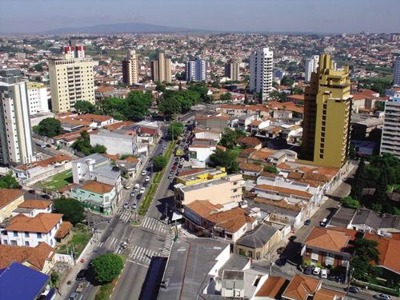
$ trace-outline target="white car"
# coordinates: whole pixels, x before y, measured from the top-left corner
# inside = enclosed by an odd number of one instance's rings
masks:
[[[150,176],[146,176],[145,180],[146,182],[150,181]]]
[[[321,271],[321,268],[319,267],[315,267],[313,271],[314,276],[315,275],[319,275]]]
[[[145,187],[141,187],[140,192],[140,194],[143,194],[145,192],[146,188]]]
[[[145,171],[144,169],[141,174],[143,176],[145,176],[147,173],[146,169]]]
[[[320,277],[323,279],[327,279],[328,277],[328,269],[322,269],[320,273]]]
[[[129,202],[125,202],[124,204],[124,208],[127,209],[128,209],[130,205]]]

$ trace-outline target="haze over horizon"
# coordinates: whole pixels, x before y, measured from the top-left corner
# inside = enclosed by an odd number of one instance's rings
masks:
[[[323,1],[317,0],[221,0],[217,1],[207,0],[198,1],[178,0],[167,1],[163,0],[121,0],[117,2],[102,0],[71,0],[62,2],[51,0],[1,0],[0,9],[3,13],[0,19],[0,33],[33,33],[71,27],[82,27],[103,24],[114,24],[135,22],[182,28],[222,31],[308,32],[333,33],[357,33],[362,31],[382,33],[400,32],[400,19],[398,15],[400,8],[400,0],[350,0]]]

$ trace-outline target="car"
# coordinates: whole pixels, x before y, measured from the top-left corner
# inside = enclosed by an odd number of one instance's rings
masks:
[[[167,149],[166,145],[163,145],[162,149],[165,150]]]
[[[145,192],[146,188],[145,187],[141,187],[140,191],[138,192],[141,194],[143,194]]]
[[[136,201],[132,203],[132,208],[134,211],[137,207],[137,202]]]
[[[297,236],[293,235],[289,237],[289,241],[292,242],[296,240],[297,238]]]
[[[173,174],[169,174],[168,179],[171,179],[175,176]]]
[[[350,287],[343,289],[347,292],[348,290],[348,292],[356,294],[357,293],[360,291],[360,288],[354,286],[350,286]]]
[[[85,269],[81,269],[76,276],[76,281],[81,281],[85,279],[85,277],[87,270]]]
[[[320,226],[322,227],[326,227],[328,220],[329,219],[325,218],[321,221],[320,222]]]
[[[42,194],[41,197],[41,198],[46,199],[50,199],[51,198],[50,195],[46,194]]]
[[[131,197],[134,197],[137,192],[137,190],[132,190],[132,192],[130,194]]]
[[[177,168],[177,166],[175,164],[172,168],[172,170],[176,170]]]
[[[327,279],[328,277],[328,269],[322,269],[320,273],[320,277],[323,279]]]
[[[145,176],[147,173],[146,169],[145,171],[144,169],[141,174],[143,176]]]
[[[149,183],[149,181],[144,181],[142,185],[143,187],[147,187]]]
[[[278,253],[276,254],[282,254],[284,252],[285,248],[286,247],[279,247],[276,252]]]
[[[146,176],[145,181],[145,182],[149,182],[150,180],[150,176]]]
[[[309,219],[308,219],[304,221],[304,225],[310,225],[311,224],[311,220]]]
[[[304,270],[304,274],[307,275],[311,275],[313,271],[313,266],[307,266]]]
[[[319,275],[321,271],[321,268],[319,267],[315,267],[313,271],[313,275]]]
[[[383,300],[390,300],[391,298],[389,295],[380,293],[381,294],[378,294],[374,295],[375,300],[376,299]]]
[[[71,300],[77,300],[83,297],[78,294],[79,293],[73,292],[69,297],[68,299]]]
[[[127,209],[129,208],[129,202],[125,202],[124,204],[124,208]]]
[[[34,194],[36,193],[36,191],[32,189],[27,191],[29,192],[27,193]]]
[[[285,257],[282,257],[278,259],[275,264],[280,267],[284,266],[286,264],[287,260]]]

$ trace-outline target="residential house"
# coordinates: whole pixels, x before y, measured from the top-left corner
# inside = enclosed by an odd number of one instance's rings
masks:
[[[263,170],[263,166],[261,165],[250,163],[245,163],[243,162],[239,164],[239,169],[242,174],[248,176],[254,176],[256,177],[260,175]]]
[[[104,214],[112,214],[116,207],[116,186],[107,184],[97,181],[89,180],[80,185],[72,187],[69,195],[73,198],[78,200],[84,204],[84,206]]]
[[[254,137],[242,137],[237,140],[237,143],[239,146],[247,148],[247,147],[256,149],[257,150],[261,149],[262,147],[262,143],[258,138]]]
[[[194,135],[194,139],[201,139],[214,140],[218,142],[220,141],[221,137],[221,131],[219,130],[212,129],[208,129],[196,127],[192,132]]]
[[[53,201],[47,200],[43,200],[33,199],[35,200],[28,199],[30,200],[26,200],[19,205],[18,206],[12,213],[12,216],[15,216],[19,214],[22,214],[28,217],[34,217],[40,213],[51,213],[52,211],[53,205]]]
[[[223,105],[218,105],[216,109],[219,112],[221,112],[230,116],[238,117],[242,115],[251,114],[255,114],[259,116],[260,117],[269,115],[269,109],[265,106],[261,104],[255,105],[236,105],[227,104]]]
[[[347,228],[359,231],[371,233],[372,232],[377,232],[379,228],[382,221],[382,219],[378,213],[374,211],[364,208],[359,208],[353,218],[348,225]]]
[[[240,117],[234,118],[231,122],[231,127],[235,129],[235,130],[246,131],[247,131],[251,123],[259,118],[258,114],[245,114],[243,115],[238,116]]]
[[[289,280],[279,276],[268,276],[268,278],[259,288],[252,299],[255,300],[271,300],[280,299],[282,294],[288,285],[289,284]]]
[[[5,220],[11,217],[13,211],[19,207],[17,206],[24,202],[24,191],[16,189],[0,189],[0,223],[1,223]]]
[[[136,147],[137,141],[137,135],[129,135],[106,131],[107,130],[102,130],[90,135],[90,143],[93,147],[97,144],[106,147],[107,151],[107,154],[113,155],[134,154],[136,153],[137,145]]]
[[[322,266],[341,267],[346,271],[351,258],[350,248],[352,247],[358,231],[341,228],[328,228],[314,227],[303,242],[302,249],[302,255],[303,263],[308,262],[312,264],[320,263]]]
[[[307,300],[313,298],[314,294],[321,288],[322,284],[322,280],[317,279],[309,276],[301,275],[295,275],[291,280],[281,297],[282,300]]]
[[[62,222],[62,214],[46,213],[39,213],[39,214],[31,218],[21,214],[15,216],[3,225],[3,229],[1,235],[1,244],[6,245],[19,246],[36,247],[40,242],[44,242],[53,247],[56,245],[56,241],[55,237],[57,232],[61,226]]]
[[[209,200],[213,204],[218,204],[237,203],[242,200],[242,187],[243,183],[242,179],[242,175],[232,174],[219,179],[210,180],[191,185],[176,184],[174,187],[175,197],[175,205],[177,209],[183,209],[183,205],[187,205],[196,200]]]
[[[262,224],[250,232],[243,235],[236,243],[234,247],[234,253],[241,255],[246,256],[251,259],[255,259],[257,260],[261,259],[270,252],[273,247],[283,238],[281,231],[275,227],[267,224]]]
[[[209,128],[215,130],[220,130],[221,133],[225,128],[229,128],[231,125],[231,117],[225,114],[213,115],[205,114],[207,115],[196,114],[195,117],[195,125],[196,127]]]
[[[209,160],[209,158],[216,150],[218,146],[218,141],[211,139],[199,139],[195,138],[192,140],[192,144],[188,147],[189,153],[189,159],[196,164],[197,167],[201,167],[204,168]]]
[[[256,135],[260,132],[259,131],[271,125],[271,120],[265,118],[261,120],[258,119],[251,122],[248,126],[246,130],[246,131],[250,132],[251,135]]]
[[[0,270],[0,283],[1,299],[27,299],[31,300],[45,299],[51,300],[55,298],[55,289],[50,287],[50,276],[37,271],[18,262],[13,262],[8,266]],[[21,285],[21,279],[23,279],[23,285]]]
[[[4,269],[13,262],[17,262],[36,270],[46,274],[50,274],[51,270],[55,263],[55,257],[56,251],[54,248],[43,242],[40,242],[37,246],[33,247],[17,246],[4,245],[0,245],[0,269]]]

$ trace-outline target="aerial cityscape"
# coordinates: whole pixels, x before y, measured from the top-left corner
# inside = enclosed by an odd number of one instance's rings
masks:
[[[400,299],[400,182],[400,2],[388,0],[383,3],[372,0],[339,1],[322,4],[317,0],[298,1],[288,0],[208,1],[194,3],[172,0],[167,4],[158,0],[144,2],[123,0],[118,4],[107,1],[72,1],[57,3],[47,0],[34,2],[5,0],[0,5],[0,129],[0,299],[62,299],[75,300],[138,299],[149,300],[208,299],[289,300]]]

